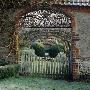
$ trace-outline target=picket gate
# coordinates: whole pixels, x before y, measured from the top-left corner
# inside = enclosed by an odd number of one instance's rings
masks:
[[[38,76],[47,77],[58,78],[62,78],[62,79],[67,77],[68,75],[68,64],[67,60],[62,60],[64,59],[60,60],[56,59],[58,58],[54,58],[50,59],[52,58],[49,58],[45,57],[47,58],[43,57],[44,58],[40,57],[34,56],[29,53],[30,52],[23,51],[20,58],[20,64],[21,66],[20,73],[24,75],[29,75]]]

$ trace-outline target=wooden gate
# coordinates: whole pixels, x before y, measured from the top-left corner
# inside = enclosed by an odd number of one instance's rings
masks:
[[[68,66],[67,57],[66,59],[65,55],[61,56],[58,55],[57,57],[51,59],[47,57],[39,57],[35,55],[34,54],[32,50],[32,53],[30,52],[31,50],[27,49],[29,50],[22,50],[21,55],[21,59],[20,57],[21,61],[20,59],[21,68],[20,73],[24,75],[28,75],[39,76],[46,77],[55,78],[60,79],[58,78],[64,79],[68,77],[69,71],[68,73],[68,68],[69,64]]]

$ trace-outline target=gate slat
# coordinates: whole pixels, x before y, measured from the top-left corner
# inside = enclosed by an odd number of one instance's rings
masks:
[[[30,56],[28,52],[24,52],[20,55],[22,55],[20,58],[21,62],[20,60],[21,68],[20,72],[25,73],[31,73],[33,75],[37,75],[37,74],[41,76],[49,77],[53,76],[51,77],[55,77],[59,78],[60,77],[61,78],[62,77],[63,79],[68,72],[68,68],[66,69],[67,62],[63,62],[61,59],[61,61],[57,59],[59,58],[53,58],[51,59],[47,58],[47,57],[42,59],[42,57],[32,56]]]

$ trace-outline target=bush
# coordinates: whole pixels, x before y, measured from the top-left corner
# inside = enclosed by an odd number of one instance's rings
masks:
[[[61,44],[57,44],[53,45],[50,47],[48,48],[50,49],[45,48],[43,44],[39,42],[36,42],[32,44],[31,47],[32,48],[35,50],[35,54],[38,56],[43,57],[45,57],[45,54],[46,52],[50,54],[48,55],[52,58],[54,58],[59,54],[57,53],[64,52],[65,54],[65,47]]]
[[[31,48],[33,48],[35,51],[35,53],[37,56],[44,57],[45,55],[44,45],[38,42],[37,42],[33,44],[32,43]]]
[[[47,52],[48,52],[50,57],[53,58],[55,58],[58,54],[60,52],[64,52],[64,46],[59,44],[60,45],[56,44],[54,45],[52,45]]]
[[[0,66],[3,66],[8,64],[9,63],[4,60],[6,59],[0,59]]]
[[[19,71],[20,66],[17,64],[13,65],[10,65],[0,66],[0,79],[3,79],[8,77],[17,76]]]

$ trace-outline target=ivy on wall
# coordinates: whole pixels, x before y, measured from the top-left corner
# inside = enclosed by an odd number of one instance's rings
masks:
[[[14,9],[18,8],[22,8],[22,7],[32,4],[30,3],[41,2],[45,2],[56,1],[54,0],[0,0],[0,5],[1,3],[0,8],[3,9],[9,9],[14,8]]]
[[[10,43],[12,39],[11,38],[14,31],[14,21],[13,21],[11,16],[9,15],[12,13],[8,12],[9,10],[8,11],[4,10],[2,10],[0,14],[0,42],[1,46],[5,46],[9,44]]]
[[[4,46],[9,44],[10,43],[12,39],[12,35],[15,30],[14,28],[14,24],[15,24],[13,19],[13,15],[16,10],[23,8],[27,6],[34,5],[31,3],[35,3],[41,1],[51,1],[49,0],[0,0],[0,46]]]

